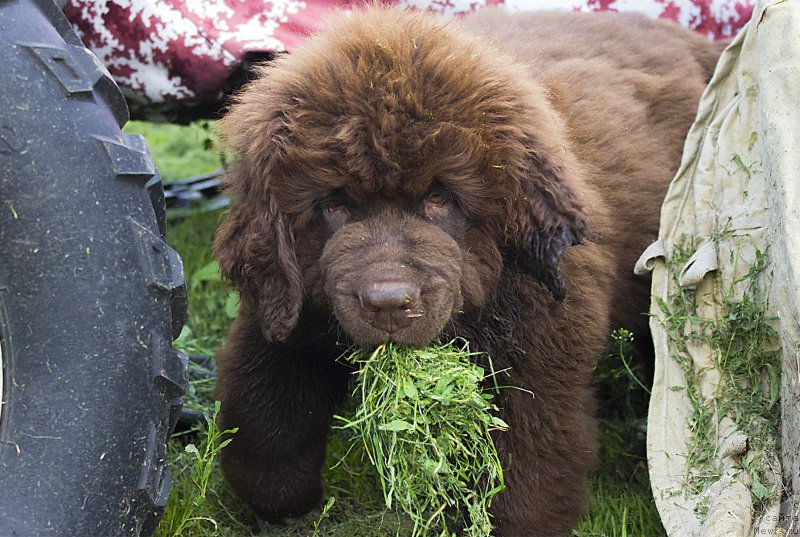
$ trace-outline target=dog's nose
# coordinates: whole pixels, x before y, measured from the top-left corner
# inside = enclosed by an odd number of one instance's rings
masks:
[[[410,325],[415,317],[419,317],[420,288],[408,282],[390,281],[368,283],[358,294],[360,305],[362,309],[362,314],[379,328],[389,333],[397,331]]]

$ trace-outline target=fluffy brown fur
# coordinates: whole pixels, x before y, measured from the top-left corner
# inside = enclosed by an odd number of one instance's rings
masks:
[[[632,276],[634,258],[656,237],[661,200],[679,162],[683,140],[719,48],[679,27],[634,16],[538,13],[514,15],[488,10],[457,23],[375,7],[335,20],[291,54],[269,64],[236,100],[219,129],[238,157],[225,176],[234,204],[216,236],[215,247],[223,275],[241,291],[241,310],[218,357],[217,397],[222,401],[221,426],[240,428],[235,440],[222,454],[223,472],[236,491],[261,516],[271,521],[302,515],[321,499],[320,473],[332,413],[347,391],[348,370],[336,361],[342,349],[337,342],[371,346],[387,339],[418,346],[459,335],[492,357],[495,369],[510,368],[508,383],[526,390],[508,390],[496,401],[511,429],[494,438],[507,468],[507,488],[492,505],[497,536],[565,535],[585,508],[588,473],[595,463],[596,445],[590,375],[612,327],[623,326],[644,331],[649,284]]]

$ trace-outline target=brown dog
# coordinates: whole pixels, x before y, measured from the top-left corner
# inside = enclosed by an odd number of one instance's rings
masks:
[[[634,16],[536,13],[511,16],[491,9],[460,22],[444,23],[429,15],[374,8],[339,18],[292,53],[271,63],[238,97],[219,129],[238,157],[225,177],[235,202],[216,237],[215,247],[223,275],[241,291],[241,310],[218,357],[217,397],[222,401],[221,425],[240,429],[221,457],[226,478],[259,515],[271,521],[301,515],[316,506],[323,493],[319,475],[332,413],[347,392],[348,370],[336,361],[345,342],[371,347],[388,339],[417,347],[458,335],[492,357],[496,369],[510,368],[509,384],[531,391],[507,390],[496,402],[511,430],[495,436],[505,464],[507,488],[492,506],[498,536],[564,535],[583,511],[596,450],[590,375],[613,327],[623,326],[646,333],[647,283],[631,276],[635,258],[657,234],[660,202],[679,162],[683,140],[720,48],[679,27]]]

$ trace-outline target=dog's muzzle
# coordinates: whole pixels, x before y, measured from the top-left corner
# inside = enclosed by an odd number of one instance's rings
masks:
[[[461,253],[457,244],[441,230],[419,219],[406,217],[393,220],[388,218],[371,225],[362,222],[346,225],[329,240],[319,261],[326,295],[338,322],[353,342],[363,346],[377,345],[389,340],[409,346],[424,346],[436,339],[449,319],[462,305],[461,288]]]

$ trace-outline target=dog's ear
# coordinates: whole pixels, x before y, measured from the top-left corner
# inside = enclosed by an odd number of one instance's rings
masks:
[[[252,198],[236,200],[218,229],[214,241],[214,250],[223,278],[235,286],[245,298],[256,304],[264,337],[268,341],[280,341],[286,339],[297,323],[302,303],[303,283],[296,257],[292,229],[266,188],[267,198],[261,201]],[[237,162],[227,173],[228,181],[241,181],[241,177],[233,179],[232,175],[246,173],[241,162]]]
[[[530,138],[526,144],[526,156],[514,172],[519,175],[516,179],[517,191],[510,208],[512,241],[519,263],[547,287],[558,302],[565,298],[566,291],[558,270],[558,260],[571,246],[579,243],[590,234],[588,219],[582,205],[570,185],[570,174],[579,172],[570,160],[549,154],[553,150],[540,146]]]
[[[285,127],[279,111],[268,112],[262,104],[240,99],[218,126],[218,130],[237,158],[227,169],[225,175],[226,192],[232,197],[232,205],[215,235],[214,250],[223,278],[240,291],[243,300],[256,305],[264,337],[268,341],[284,341],[298,323],[303,297],[303,280],[296,256],[292,225],[279,208],[272,191],[272,171],[275,155],[280,152]]]

